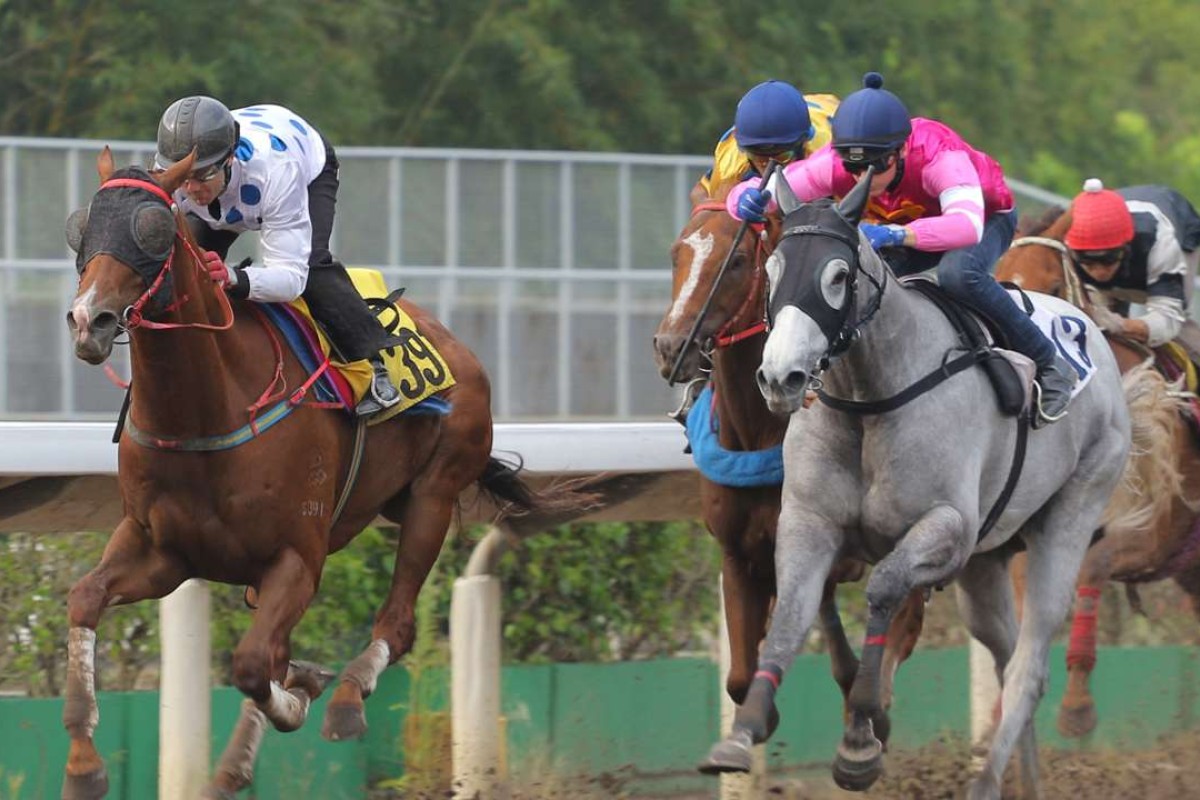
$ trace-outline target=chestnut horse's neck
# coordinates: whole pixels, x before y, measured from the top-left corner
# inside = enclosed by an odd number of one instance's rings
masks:
[[[720,421],[719,438],[722,447],[731,450],[761,450],[777,445],[782,441],[788,419],[776,416],[768,408],[756,384],[755,373],[761,363],[766,334],[760,333],[727,347],[717,349],[713,354],[713,369],[711,379],[716,397],[717,416]]]
[[[274,366],[274,350],[264,336],[254,336],[249,329],[259,324],[244,314],[236,315],[223,290],[210,280],[198,257],[200,252],[188,234],[186,222],[177,213],[176,220],[182,235],[177,236],[170,263],[170,282],[148,307],[149,319],[130,330],[131,389],[131,416],[138,429],[159,437],[198,438],[226,433],[248,423],[248,409],[270,381]]]

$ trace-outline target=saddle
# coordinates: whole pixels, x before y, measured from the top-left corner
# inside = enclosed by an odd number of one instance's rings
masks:
[[[962,304],[953,298],[934,281],[921,275],[901,279],[901,284],[922,294],[939,308],[955,329],[964,349],[981,354],[979,364],[989,378],[995,393],[999,410],[1006,416],[1018,416],[1027,406],[1030,399],[1030,387],[1033,376],[1032,362],[1026,357],[1011,350],[1007,339],[998,325],[985,315]]]
[[[1153,349],[1155,368],[1169,381],[1178,383],[1180,390],[1187,393],[1188,399],[1185,410],[1181,410],[1180,414],[1198,443],[1200,440],[1200,399],[1196,395],[1200,385],[1200,371],[1198,367],[1196,351],[1189,347],[1189,342],[1182,337]]]

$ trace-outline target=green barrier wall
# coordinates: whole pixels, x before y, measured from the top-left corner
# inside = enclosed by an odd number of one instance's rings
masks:
[[[509,764],[515,778],[530,778],[552,769],[563,774],[612,775],[644,792],[663,793],[715,789],[715,783],[691,770],[718,735],[717,667],[697,658],[645,662],[506,667],[503,676],[503,706],[507,721]],[[1144,746],[1160,735],[1200,725],[1200,659],[1192,647],[1102,649],[1093,682],[1101,719],[1100,729],[1086,742],[1064,742],[1054,731],[1054,714],[1065,683],[1063,649],[1053,651],[1051,685],[1036,719],[1043,746]],[[307,727],[292,734],[269,733],[265,738],[252,795],[261,798],[363,798],[367,787],[404,773],[400,741],[411,684],[405,670],[386,671],[367,706],[370,731],[361,742],[330,744],[318,736],[325,700],[315,704]],[[895,748],[916,748],[946,732],[965,736],[968,729],[968,675],[965,649],[918,651],[898,674],[892,743]],[[0,800],[59,797],[68,741],[61,724],[62,700],[0,699]],[[783,721],[769,747],[769,762],[775,769],[830,762],[840,733],[840,701],[823,656],[802,656],[787,677],[779,697]],[[97,743],[108,764],[112,799],[149,800],[156,798],[158,731],[157,693],[101,693]],[[217,757],[238,713],[241,695],[224,687],[213,692],[213,758]],[[434,676],[431,707],[446,708],[445,673]],[[8,788],[15,775],[23,784],[15,796]]]

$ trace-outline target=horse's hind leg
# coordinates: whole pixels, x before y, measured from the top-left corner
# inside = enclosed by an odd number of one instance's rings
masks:
[[[401,533],[389,596],[376,616],[371,645],[344,668],[339,679],[340,683],[328,702],[321,734],[331,741],[362,737],[367,728],[362,701],[373,692],[379,675],[388,665],[398,660],[412,648],[415,635],[415,602],[420,589],[437,558],[451,521],[457,489],[446,485],[441,491],[430,493],[415,485],[400,518]]]
[[[866,791],[882,773],[882,744],[874,730],[874,720],[883,715],[881,684],[883,655],[892,619],[913,589],[946,583],[967,560],[972,542],[965,532],[963,516],[950,506],[938,506],[925,513],[872,572],[867,584],[868,614],[866,638],[862,652],[861,664],[849,697],[850,715],[833,769],[834,780],[840,787],[853,791]]]
[[[960,614],[972,636],[987,648],[993,657],[998,680],[1002,683],[1004,671],[1012,656],[1018,634],[1015,594],[1008,566],[1009,559],[1002,554],[990,552],[973,557],[967,564],[957,578],[957,598]],[[1022,768],[1026,774],[1026,784],[1036,781],[1036,744],[1031,727],[1020,743]]]
[[[175,589],[187,576],[183,566],[152,547],[144,528],[127,517],[115,530],[106,547],[100,563],[75,584],[68,597],[68,659],[63,720],[71,739],[62,794],[64,800],[91,800],[107,795],[108,783],[104,763],[94,745],[93,733],[98,722],[98,709],[95,693],[95,630],[104,609],[110,605],[132,603],[144,599],[163,597]]]
[[[1036,529],[1029,526],[1024,533],[1028,547],[1025,598],[1016,647],[1004,673],[1001,697],[1002,714],[982,772],[970,785],[970,800],[998,800],[1004,770],[1015,746],[1021,739],[1025,797],[1038,797],[1036,763],[1036,752],[1031,752],[1033,714],[1047,684],[1049,643],[1069,611],[1074,582],[1071,578],[1077,575],[1093,528],[1103,504],[1102,500],[1097,501],[1095,485],[1104,483],[1102,478],[1084,486],[1073,486],[1062,490],[1044,511]]]

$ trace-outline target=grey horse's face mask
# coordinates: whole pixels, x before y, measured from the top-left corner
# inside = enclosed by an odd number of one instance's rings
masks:
[[[107,254],[132,268],[148,287],[155,279],[172,251],[176,234],[176,221],[172,209],[148,190],[131,185],[99,190],[87,208],[77,210],[67,219],[66,236],[69,246],[77,253],[76,266],[80,275],[91,260],[101,254]],[[128,178],[154,184],[148,172],[137,168],[127,168],[114,173],[113,178]]]
[[[786,306],[794,306],[815,322],[833,349],[829,355],[835,355],[848,344],[845,333],[850,326],[850,317],[855,307],[858,269],[857,230],[829,201],[818,201],[801,207],[786,217],[780,241],[768,264],[768,272],[770,283],[769,322]]]

